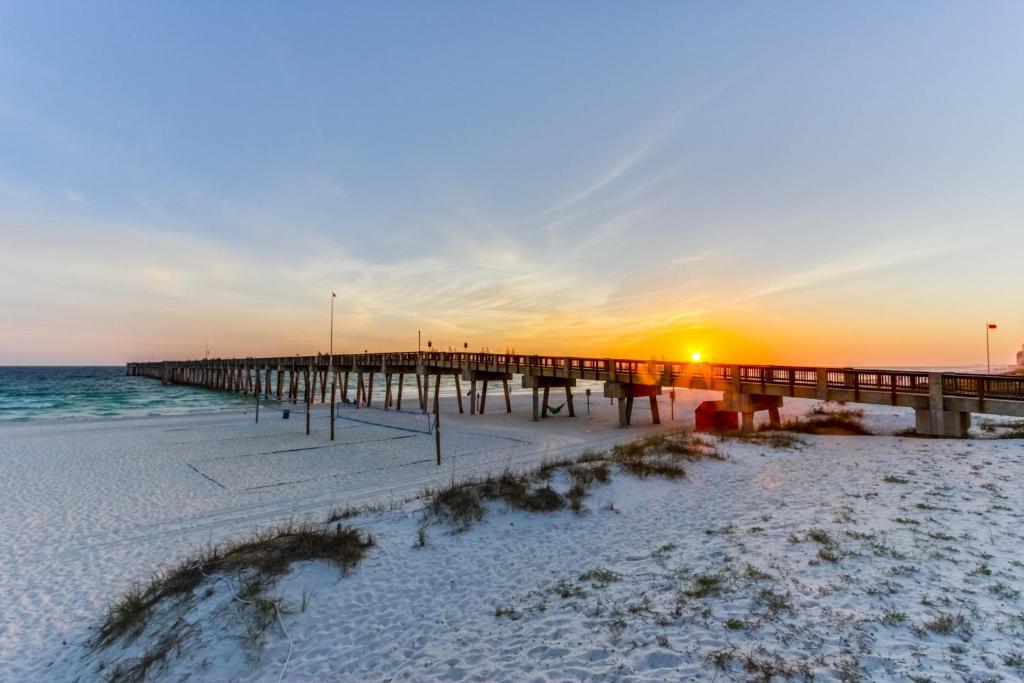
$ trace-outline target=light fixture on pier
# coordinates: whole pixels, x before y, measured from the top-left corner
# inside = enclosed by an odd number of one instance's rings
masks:
[[[336,297],[336,293],[332,289],[330,303],[330,325],[329,348],[329,352],[331,360],[333,364],[333,338],[334,316],[334,301]]]

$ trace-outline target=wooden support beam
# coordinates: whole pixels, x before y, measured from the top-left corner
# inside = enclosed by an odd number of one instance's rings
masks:
[[[435,444],[436,454],[436,465],[441,466],[441,442],[440,421],[439,398],[440,375],[438,375],[435,387],[434,406],[433,405],[434,423]]]
[[[459,412],[460,414],[464,413],[463,403],[460,384],[459,377],[458,373],[452,375],[453,376],[455,387]]]
[[[575,417],[574,405],[573,400],[573,395],[570,387],[566,385],[565,389],[566,399],[566,403],[568,410],[568,417]]]
[[[661,424],[660,418],[659,405],[656,396],[652,395],[649,397],[650,403],[652,416],[652,420],[653,424]]]
[[[470,414],[472,415],[476,414],[477,402],[477,383],[475,379],[470,379]]]
[[[392,373],[385,373],[385,388],[384,409],[386,410],[391,407],[392,399]]]
[[[545,386],[543,390],[543,398],[541,415],[542,419],[548,417],[549,398],[550,394],[550,386]]]
[[[366,398],[366,404],[368,407],[372,405],[373,393],[373,380],[375,372],[369,372],[368,384],[368,388]]]
[[[330,439],[331,441],[335,440],[335,425],[336,407],[335,403],[336,391],[336,379],[333,379],[331,385],[331,399],[330,404],[331,408],[330,427]]]
[[[480,398],[479,412],[482,416],[485,412],[485,408],[488,386],[488,380],[482,380],[482,388]]]
[[[307,380],[305,395],[306,401],[305,419],[306,435],[310,435],[311,431],[311,414],[312,394]],[[308,377],[308,367],[307,369],[307,379]]]
[[[397,394],[396,409],[401,410],[402,395],[404,383],[404,373],[398,373],[398,389]]]
[[[510,395],[510,391],[509,384],[507,379],[502,379],[504,398],[505,398],[506,410],[507,413],[511,413],[512,409]]]

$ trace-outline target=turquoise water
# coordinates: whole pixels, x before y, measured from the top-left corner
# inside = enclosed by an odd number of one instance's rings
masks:
[[[85,419],[171,415],[227,409],[240,409],[252,403],[253,398],[185,386],[164,386],[158,381],[147,378],[126,376],[124,367],[0,367],[0,422],[60,419]]]
[[[126,376],[124,366],[111,367],[0,367],[0,423],[40,420],[94,419],[175,415],[222,410],[238,410],[254,407],[254,397],[181,385],[162,385],[160,381],[151,378]],[[491,411],[503,409],[500,383],[494,383],[489,391],[488,404]],[[576,390],[578,407],[583,405],[585,388],[593,388],[595,396],[601,396],[601,383],[581,381]],[[379,405],[383,402],[385,390],[383,378],[377,375],[373,387],[374,402]],[[410,407],[416,403],[415,380],[406,378],[405,400]],[[451,378],[446,376],[441,383],[441,396],[454,396],[455,388]],[[563,399],[560,390],[552,393],[552,405],[558,405]],[[355,395],[355,376],[350,379],[349,398]],[[518,378],[511,384],[513,393],[521,393]],[[468,392],[469,382],[462,382],[462,392]],[[319,389],[314,400],[320,401]],[[276,401],[271,400],[269,405],[276,406]]]

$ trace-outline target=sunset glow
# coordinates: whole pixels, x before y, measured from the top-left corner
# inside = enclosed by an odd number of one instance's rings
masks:
[[[696,342],[721,362],[934,365],[985,363],[984,320],[1001,321],[991,341],[993,363],[1009,363],[1024,337],[1021,290],[1024,128],[1022,6],[947,6],[943,13],[903,4],[884,11],[856,4],[782,12],[684,4],[578,13],[563,7],[476,7],[472,14],[411,7],[401,28],[376,8],[334,5],[280,17],[215,6],[68,6],[61,22],[25,2],[1,26],[0,146],[0,364],[99,363],[211,355],[296,354],[328,350],[329,292],[337,291],[335,350],[415,348],[417,329],[437,345],[599,356],[690,358]],[[350,55],[381,53],[383,34],[404,48],[366,71]],[[502,26],[498,43],[468,38]],[[125,21],[136,26],[134,41],[119,40]],[[906,35],[916,35],[913,60],[906,57]],[[188,34],[198,25],[210,33],[199,43]]]

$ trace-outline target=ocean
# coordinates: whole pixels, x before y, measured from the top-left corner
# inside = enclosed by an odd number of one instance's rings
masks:
[[[177,385],[163,386],[159,381],[147,378],[126,376],[124,366],[109,367],[0,367],[0,422],[63,419],[87,419],[170,415],[242,408],[253,402],[252,397]]]

